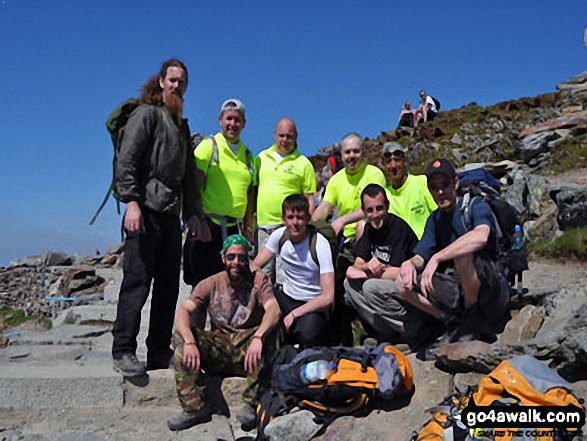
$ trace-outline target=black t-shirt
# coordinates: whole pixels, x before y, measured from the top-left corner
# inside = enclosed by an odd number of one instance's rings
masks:
[[[400,267],[402,263],[413,256],[413,249],[417,245],[418,241],[417,237],[409,225],[404,220],[388,212],[388,216],[380,229],[374,229],[369,222],[365,226],[364,232],[357,244],[355,250],[355,255],[367,262],[375,257],[384,264],[394,267]]]

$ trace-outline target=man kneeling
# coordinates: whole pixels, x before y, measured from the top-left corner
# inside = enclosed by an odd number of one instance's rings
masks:
[[[495,339],[495,334],[502,332],[509,317],[509,294],[506,281],[500,273],[498,263],[499,248],[494,217],[488,204],[480,199],[473,199],[469,205],[470,227],[464,219],[463,197],[459,197],[457,191],[459,180],[452,164],[444,158],[437,158],[427,167],[428,188],[439,207],[428,218],[422,238],[414,250],[415,256],[401,264],[398,288],[404,299],[423,311],[449,325],[449,330],[436,344],[482,339],[490,341]]]
[[[361,207],[367,219],[364,231],[356,246],[355,252],[356,256],[354,264],[347,269],[345,284],[345,302],[354,308],[368,333],[380,340],[396,343],[405,341],[410,343],[417,340],[421,321],[419,312],[402,300],[394,285],[402,263],[413,256],[412,250],[418,242],[416,235],[407,223],[396,215],[388,212],[390,205],[385,189],[377,184],[368,184],[361,193]]]
[[[168,427],[173,431],[183,430],[211,420],[211,410],[206,401],[205,387],[200,378],[200,371],[210,374],[247,377],[247,388],[243,393],[243,410],[237,418],[243,426],[250,425],[254,419],[257,399],[260,395],[258,375],[263,365],[263,358],[272,347],[275,337],[271,331],[278,322],[280,311],[272,290],[270,279],[262,271],[250,272],[248,255],[249,245],[245,237],[240,235],[231,235],[224,242],[221,254],[226,271],[214,275],[200,282],[193,290],[190,296],[178,309],[175,319],[174,352],[177,392],[183,411],[179,416],[168,420]],[[204,331],[207,313],[210,315],[211,331]],[[194,319],[191,327],[192,314]]]

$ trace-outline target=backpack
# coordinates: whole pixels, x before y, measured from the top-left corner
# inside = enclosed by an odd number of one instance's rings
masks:
[[[515,282],[515,276],[528,269],[528,261],[526,249],[512,250],[514,234],[516,225],[523,226],[515,208],[501,197],[501,183],[492,175],[483,168],[478,168],[458,173],[459,182],[458,193],[464,198],[461,207],[462,217],[466,231],[471,230],[472,224],[469,209],[476,200],[484,200],[490,206],[494,219],[499,248],[498,253],[502,273],[512,287]]]
[[[124,133],[124,128],[132,112],[139,107],[139,100],[135,98],[130,98],[119,105],[108,118],[106,122],[106,128],[110,134],[114,150],[113,163],[113,171],[112,180],[104,198],[101,204],[88,225],[93,225],[99,214],[106,204],[111,194],[113,195],[116,201],[117,208],[117,212],[120,216],[120,204],[118,195],[116,189],[116,171],[117,159],[120,148],[121,141]],[[155,111],[156,123],[156,133],[161,129],[161,123],[162,119],[161,110],[158,106],[153,106]]]
[[[577,429],[568,426],[566,434],[546,428],[516,428],[509,427],[505,429],[481,427],[467,428],[466,423],[470,421],[468,412],[475,411],[478,406],[501,406],[505,409],[527,406],[576,406],[577,412],[585,412],[581,401],[571,385],[540,361],[528,355],[519,355],[503,361],[490,373],[481,379],[477,386],[469,386],[463,393],[457,389],[455,393],[448,396],[437,406],[427,409],[432,415],[419,430],[414,432],[411,441],[456,440],[470,441],[476,439],[503,441],[521,441],[572,440],[577,433]],[[485,422],[479,422],[479,426],[485,426],[493,422],[487,418]],[[481,432],[492,432],[492,436],[482,436]],[[582,421],[576,426],[581,427]]]
[[[392,410],[407,406],[414,392],[413,375],[410,363],[406,356],[390,344],[383,343],[373,348],[350,348],[346,347],[306,349],[299,353],[291,346],[284,346],[277,355],[273,365],[271,388],[262,396],[256,412],[256,420],[258,440],[264,440],[264,429],[274,418],[286,414],[295,407],[309,410],[314,413],[316,422],[324,425],[323,430],[338,417],[347,415],[363,416],[375,409]],[[306,385],[300,373],[305,364],[318,360],[325,360],[335,366],[335,370],[326,378]]]
[[[340,244],[338,236],[335,232],[330,223],[321,219],[320,221],[310,221],[307,226],[308,234],[310,238],[310,253],[314,262],[319,266],[319,263],[317,253],[317,233],[319,233],[326,238],[330,246],[333,262],[333,266],[336,266],[336,264],[340,250]],[[279,241],[278,246],[279,252],[284,244],[290,239],[290,235],[287,229],[286,229]]]
[[[440,101],[436,99],[437,98],[431,96],[431,98],[435,104],[435,106],[438,112],[440,110],[441,106],[441,105]]]

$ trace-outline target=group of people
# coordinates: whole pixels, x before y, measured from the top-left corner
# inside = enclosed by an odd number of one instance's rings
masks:
[[[353,131],[342,138],[341,155],[344,168],[332,175],[320,204],[315,207],[316,178],[310,161],[297,150],[297,127],[291,118],[280,118],[274,132],[275,144],[255,157],[239,138],[246,124],[244,103],[232,98],[222,104],[219,117],[220,133],[205,139],[194,149],[190,147],[188,122],[182,115],[183,96],[188,84],[187,67],[173,58],[144,87],[139,107],[130,115],[121,143],[116,172],[118,198],[128,206],[123,220],[126,233],[123,271],[112,350],[114,369],[126,376],[144,375],[149,370],[168,368],[173,361],[182,413],[168,421],[170,430],[182,430],[210,420],[212,413],[201,373],[244,376],[248,380],[238,420],[247,428],[254,422],[257,400],[265,385],[263,370],[283,340],[305,347],[320,345],[353,345],[352,321],[357,316],[367,332],[379,341],[404,342],[423,355],[438,344],[473,339],[491,340],[502,330],[508,315],[507,288],[497,266],[497,232],[490,209],[482,200],[470,206],[471,228],[467,228],[461,218],[457,189],[460,184],[453,165],[443,157],[432,160],[424,177],[409,174],[407,148],[396,142],[387,142],[382,148],[382,170],[363,161],[363,138]],[[176,312],[182,251],[180,215],[188,229],[192,293]],[[141,312],[153,283],[146,364],[138,360],[136,352]],[[256,229],[256,255],[251,262],[251,234]],[[325,221],[335,208],[339,215],[325,228]]]
[[[406,100],[404,103],[403,108],[399,116],[398,128],[406,128],[410,129],[415,127],[428,121],[433,121],[439,113],[438,102],[436,99],[428,95],[426,91],[422,89],[419,94],[421,103],[418,109],[412,109],[410,101]]]

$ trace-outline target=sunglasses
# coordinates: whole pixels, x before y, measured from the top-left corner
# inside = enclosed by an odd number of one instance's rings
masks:
[[[430,190],[435,191],[443,190],[449,187],[450,186],[452,181],[448,180],[447,181],[441,182],[437,184],[429,184],[428,186]]]
[[[385,151],[383,154],[384,158],[388,159],[392,157],[398,158],[399,159],[403,159],[405,156],[404,152],[398,151],[393,152],[389,151]]]
[[[225,255],[227,261],[232,261],[236,258],[238,258],[238,261],[242,263],[246,262],[247,260],[247,256],[246,254],[236,253],[229,253]]]

